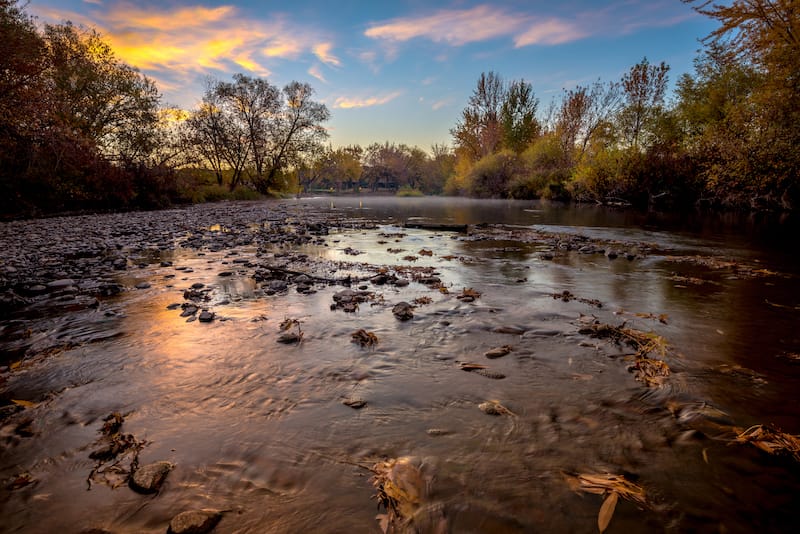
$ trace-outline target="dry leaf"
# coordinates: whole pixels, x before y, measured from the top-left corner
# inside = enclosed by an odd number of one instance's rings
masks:
[[[601,534],[606,530],[613,516],[618,500],[618,492],[612,491],[604,501],[600,509],[598,516],[598,527]]]
[[[37,404],[33,402],[25,400],[23,400],[11,399],[11,402],[18,406],[25,408],[31,408],[36,406]]]

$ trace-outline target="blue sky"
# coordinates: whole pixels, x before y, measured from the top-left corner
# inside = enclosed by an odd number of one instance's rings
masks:
[[[449,129],[455,124],[481,72],[495,71],[506,79],[524,79],[531,83],[543,109],[564,90],[601,80],[614,81],[645,56],[654,64],[663,61],[671,66],[670,78],[673,83],[683,72],[691,72],[700,39],[714,29],[713,23],[678,0],[466,1],[435,2],[418,0],[396,1],[253,1],[205,2],[189,0],[31,0],[27,9],[42,22],[70,21],[98,29],[113,46],[119,57],[156,80],[166,103],[192,109],[202,96],[204,82],[209,76],[227,80],[236,72],[265,77],[279,87],[293,80],[309,82],[333,115],[328,125],[333,146],[389,141],[429,148],[432,143],[451,143]]]

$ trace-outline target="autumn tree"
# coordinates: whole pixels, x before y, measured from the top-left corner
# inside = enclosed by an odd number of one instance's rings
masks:
[[[561,151],[566,159],[563,163],[571,165],[581,161],[591,141],[597,139],[602,134],[608,134],[607,129],[618,111],[621,100],[620,84],[614,82],[604,83],[598,81],[589,86],[580,86],[564,92],[560,105],[555,112],[555,132],[561,143]]]
[[[800,156],[797,149],[800,144],[800,10],[797,0],[737,0],[724,4],[701,1],[684,0],[699,12],[719,22],[720,26],[704,40],[711,49],[727,51],[725,55],[717,55],[715,61],[731,71],[749,71],[759,78],[747,100],[747,106],[738,106],[740,113],[752,113],[746,121],[752,121],[742,133],[748,136],[746,158],[738,157],[725,162],[717,162],[716,168],[724,170],[725,180],[732,180],[744,186],[751,206],[759,207],[764,203],[793,208],[800,200],[800,188],[797,184],[797,177],[800,172]]]
[[[653,122],[662,109],[667,88],[669,67],[663,61],[658,65],[652,65],[645,57],[641,62],[633,66],[623,77],[621,83],[623,94],[623,107],[618,116],[619,128],[621,139],[624,145],[636,149],[649,141],[648,135],[652,133]]]
[[[451,131],[455,142],[456,150],[471,161],[477,161],[481,158],[505,148],[518,152],[523,151],[539,134],[542,128],[536,117],[538,102],[531,84],[522,80],[506,83],[496,72],[491,72],[481,74],[466,107],[456,125]]]
[[[111,48],[95,30],[77,28],[69,22],[61,25],[46,25],[44,33],[50,55],[56,118],[60,123],[96,145],[103,155],[111,160],[125,164],[138,163],[144,160],[155,147],[154,131],[157,125],[160,96],[153,81],[118,59]]]
[[[251,77],[241,74],[235,74],[233,82],[217,82],[213,89],[214,98],[233,129],[241,128],[245,133],[247,141],[246,151],[251,183],[260,193],[268,193],[272,188],[281,188],[277,181],[280,172],[289,166],[299,162],[303,154],[316,150],[328,134],[322,125],[330,116],[326,106],[313,100],[314,92],[310,85],[292,82],[280,90],[265,79]],[[235,134],[230,140],[235,145],[238,138]],[[241,149],[236,157],[242,157]]]

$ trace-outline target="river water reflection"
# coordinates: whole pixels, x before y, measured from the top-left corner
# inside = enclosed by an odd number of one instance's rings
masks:
[[[110,532],[163,532],[178,511],[207,508],[226,510],[216,532],[380,532],[370,466],[384,459],[412,456],[425,465],[427,491],[421,514],[436,515],[449,532],[589,532],[594,530],[603,497],[578,491],[569,483],[576,474],[618,474],[640,485],[648,495],[645,506],[620,499],[608,532],[784,532],[792,527],[800,500],[800,470],[792,458],[768,456],[754,447],[730,442],[737,432],[758,423],[800,435],[800,263],[796,258],[796,222],[653,215],[529,202],[329,197],[264,203],[231,203],[160,212],[3,224],[3,268],[34,255],[28,237],[67,228],[74,240],[114,240],[128,267],[107,275],[127,289],[87,307],[63,308],[52,297],[38,296],[8,317],[0,342],[10,355],[0,385],[5,410],[0,457],[1,532],[105,531]],[[150,496],[87,481],[103,418],[115,411],[125,415],[124,430],[145,441],[138,462],[171,461],[175,466],[160,493]],[[626,327],[667,341],[662,358],[672,371],[659,388],[634,380],[632,347],[585,333],[590,324]],[[372,275],[380,268],[411,280],[407,286],[356,282],[372,295],[353,314],[333,307],[342,286],[321,281]],[[292,273],[287,291],[268,291],[271,282],[255,276],[267,264],[315,276],[301,293]],[[202,285],[214,322],[188,321],[179,308],[192,284]],[[325,220],[327,233],[297,242],[237,239],[270,228],[293,233]],[[395,303],[416,301],[413,320],[399,321],[391,312]],[[277,343],[285,320],[297,320],[288,330],[303,333],[300,344]],[[373,349],[350,342],[359,328],[377,335]],[[512,415],[489,416],[478,407],[489,400],[501,403]],[[413,278],[429,266],[442,285],[423,284]],[[486,365],[496,378],[459,368],[465,362]],[[469,234],[432,228],[433,224],[471,225]],[[511,352],[491,360],[483,353],[508,344]],[[40,262],[58,255],[59,244],[38,252]],[[54,339],[69,340],[57,350],[38,350]],[[475,300],[457,298],[467,287],[481,293]],[[434,531],[423,518],[415,519],[419,531]],[[356,399],[367,402],[360,410],[342,403]],[[34,482],[13,485],[22,473]],[[81,294],[90,281],[76,281]]]

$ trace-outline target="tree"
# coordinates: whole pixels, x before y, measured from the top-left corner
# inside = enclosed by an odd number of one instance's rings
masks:
[[[502,130],[502,143],[504,147],[519,153],[525,150],[541,133],[541,126],[536,117],[539,100],[535,97],[532,85],[524,80],[510,82],[505,92],[500,112],[500,122]]]
[[[500,148],[502,137],[502,127],[500,123],[501,111],[506,92],[503,80],[498,74],[491,71],[487,73],[482,73],[462,115],[456,125],[451,131],[457,147],[474,161],[494,152]]]
[[[641,62],[633,66],[622,78],[622,85],[624,101],[622,110],[618,117],[622,141],[628,146],[637,150],[642,143],[648,143],[647,135],[651,132],[652,121],[659,112],[664,100],[668,79],[667,74],[670,68],[663,62],[658,65],[651,65],[645,57]]]
[[[78,29],[70,23],[59,25],[46,25],[44,32],[50,56],[56,121],[97,146],[101,153],[110,160],[125,164],[141,163],[155,147],[154,131],[157,126],[160,96],[153,82],[133,68],[117,59],[109,45],[93,30]]]
[[[598,81],[590,86],[579,86],[564,93],[560,106],[555,113],[555,130],[561,142],[562,152],[566,158],[565,165],[572,165],[581,161],[592,139],[596,137],[598,131],[608,125],[610,121],[618,112],[621,97],[619,84],[612,82],[605,84]]]
[[[325,105],[313,100],[314,90],[310,85],[293,81],[282,89],[285,99],[282,112],[269,118],[267,144],[270,168],[265,184],[259,181],[257,185],[262,192],[273,186],[277,173],[287,166],[298,162],[302,155],[317,150],[328,135],[322,124],[330,118],[330,113]]]
[[[708,1],[683,0],[688,4],[693,4],[697,11],[718,21],[721,25],[705,39],[706,45],[730,51],[722,58],[725,64],[751,68],[761,76],[748,99],[753,115],[749,134],[747,159],[737,158],[739,169],[728,167],[730,173],[749,183],[751,206],[764,200],[790,208],[800,200],[800,188],[797,184],[797,177],[800,172],[800,156],[797,149],[800,144],[800,48],[800,6],[796,0],[734,0],[728,4],[719,4]]]
[[[234,75],[234,82],[217,82],[213,92],[216,101],[231,124],[232,131],[240,125],[246,137],[247,150],[239,150],[235,158],[247,156],[247,160],[251,162],[253,170],[251,178],[259,191],[266,192],[265,181],[265,171],[268,164],[269,155],[268,123],[281,111],[280,91],[264,79],[250,77],[240,73]],[[236,143],[237,136],[233,135],[227,142]],[[237,147],[233,145],[227,147],[230,152]]]
[[[233,82],[217,82],[213,91],[223,114],[229,117],[234,130],[240,125],[247,137],[247,159],[251,170],[250,178],[257,191],[264,193],[277,186],[277,178],[280,172],[290,165],[299,163],[303,155],[318,149],[327,134],[322,125],[330,116],[326,106],[313,100],[314,92],[310,85],[292,82],[280,90],[264,79],[248,77],[242,74],[235,74]],[[238,135],[229,138],[235,145]]]

